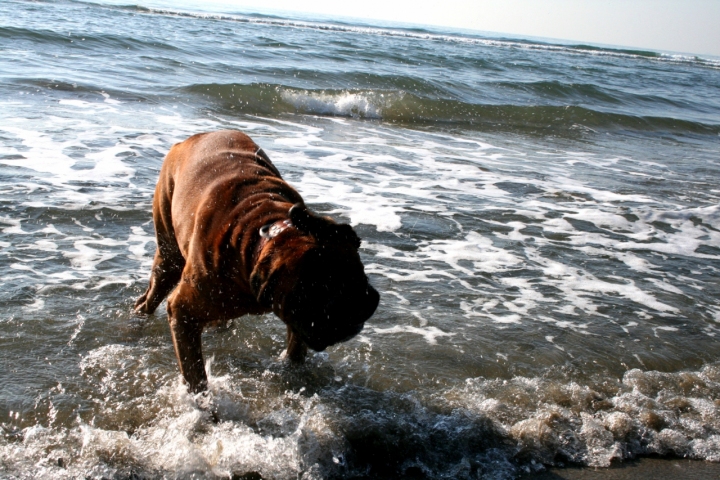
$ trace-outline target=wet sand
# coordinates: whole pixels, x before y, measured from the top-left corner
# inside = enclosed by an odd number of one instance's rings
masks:
[[[670,479],[713,480],[720,478],[720,463],[715,463],[703,461],[680,459],[641,458],[633,461],[627,461],[609,468],[581,468],[577,467],[559,468],[554,468],[542,473],[523,476],[521,480],[608,480],[647,479],[659,480]]]

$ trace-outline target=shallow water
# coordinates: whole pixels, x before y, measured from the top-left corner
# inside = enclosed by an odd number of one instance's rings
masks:
[[[214,15],[84,3],[9,1],[0,6],[0,259],[4,280],[0,289],[0,475],[6,477],[224,477],[256,471],[265,478],[399,477],[510,478],[551,465],[609,466],[610,462],[645,454],[674,455],[720,462],[720,365],[719,361],[720,195],[720,63],[711,59],[541,43],[400,27],[380,27],[234,14]],[[312,357],[305,367],[289,367],[278,358],[284,347],[284,325],[272,315],[242,318],[203,335],[206,356],[211,358],[210,397],[191,397],[180,382],[163,308],[149,318],[132,315],[131,307],[146,285],[155,246],[150,212],[153,189],[163,157],[171,145],[196,132],[235,127],[251,135],[313,209],[352,224],[363,239],[361,254],[372,283],[383,296],[378,311],[356,339]],[[219,412],[216,424],[207,412],[210,405]]]

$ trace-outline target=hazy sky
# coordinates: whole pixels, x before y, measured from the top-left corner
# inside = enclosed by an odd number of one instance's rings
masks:
[[[720,56],[720,0],[366,0],[347,2],[332,0],[217,0],[213,2],[236,6],[240,10],[264,11],[273,10],[319,13],[324,15],[386,20],[419,24],[450,26],[499,33],[570,40],[591,43]],[[209,3],[193,0],[184,0],[197,5]]]

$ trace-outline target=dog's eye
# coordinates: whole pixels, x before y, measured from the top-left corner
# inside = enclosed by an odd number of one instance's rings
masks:
[[[262,227],[261,227],[259,231],[259,235],[262,237],[269,238],[270,236],[270,225],[266,225]]]

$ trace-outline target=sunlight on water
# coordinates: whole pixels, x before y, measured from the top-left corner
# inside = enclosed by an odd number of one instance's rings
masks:
[[[19,13],[0,21],[0,39],[15,74],[3,76],[0,122],[0,261],[3,268],[0,323],[0,478],[342,478],[512,478],[553,465],[605,466],[640,455],[678,456],[720,462],[719,290],[720,248],[719,128],[715,65],[618,51],[594,50],[409,31],[311,23],[263,17],[176,15],[133,7],[112,8],[69,1],[46,4],[11,2]],[[225,128],[248,132],[314,210],[352,224],[363,240],[360,253],[370,278],[383,297],[378,311],[354,340],[312,355],[304,367],[283,363],[285,328],[274,315],[250,316],[205,332],[203,339],[210,375],[210,393],[192,397],[180,381],[163,306],[154,317],[137,317],[130,309],[146,285],[155,245],[150,205],[159,168],[169,147],[195,133]],[[629,84],[627,72],[647,80],[641,93]],[[696,90],[686,88],[678,72],[695,79]]]

